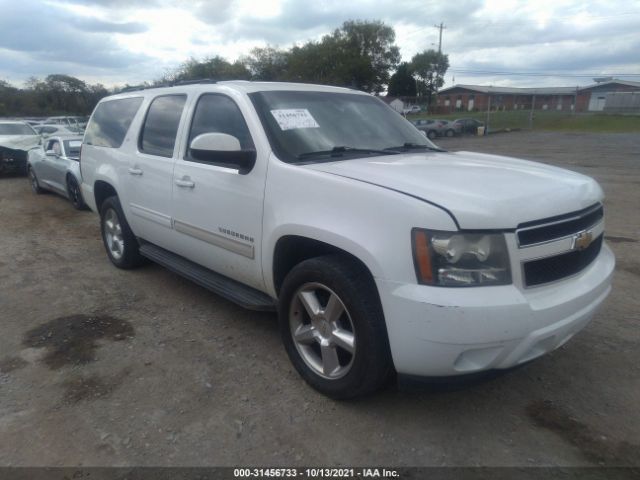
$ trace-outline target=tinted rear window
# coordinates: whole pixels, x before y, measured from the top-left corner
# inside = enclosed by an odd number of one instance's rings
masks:
[[[129,127],[142,102],[142,97],[136,97],[107,101],[99,104],[94,113],[87,128],[85,135],[85,143],[91,145],[116,148],[120,147],[125,137]]]
[[[142,152],[152,155],[167,157],[172,157],[175,144],[178,127],[186,99],[185,95],[169,95],[155,98],[149,108],[141,133],[139,147]]]

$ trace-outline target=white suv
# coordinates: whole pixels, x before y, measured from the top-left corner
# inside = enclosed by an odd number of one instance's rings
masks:
[[[148,258],[249,309],[278,311],[283,342],[293,365],[309,384],[331,397],[343,398],[372,392],[393,376],[443,377],[514,367],[559,347],[585,326],[610,291],[615,258],[604,242],[603,193],[595,180],[576,173],[523,160],[466,152],[448,153],[432,144],[422,133],[373,95],[347,89],[310,85],[233,81],[131,91],[104,99],[96,107],[85,134],[81,158],[83,199],[101,218],[102,235],[109,258],[119,268],[133,268]]]

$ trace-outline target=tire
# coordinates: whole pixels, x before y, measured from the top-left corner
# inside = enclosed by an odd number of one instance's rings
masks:
[[[87,208],[83,198],[81,190],[76,179],[73,175],[67,175],[67,193],[70,200],[75,209],[79,210],[83,210]]]
[[[434,130],[429,130],[427,134],[427,137],[432,140],[436,138],[437,136],[437,132]]]
[[[41,186],[40,188],[39,182],[35,173],[32,167],[28,167],[27,170],[27,174],[29,178],[32,191],[37,194],[41,194],[45,193],[45,191]]]
[[[445,133],[446,137],[453,137],[455,134],[454,130],[450,129],[447,129]]]
[[[145,259],[139,254],[139,245],[135,236],[131,230],[127,222],[123,211],[117,196],[113,196],[106,199],[102,204],[100,208],[101,230],[103,242],[109,258],[116,267],[123,269],[130,269],[135,268],[145,263]]]
[[[342,255],[329,255],[307,260],[294,267],[284,280],[280,293],[278,310],[280,331],[286,351],[295,368],[307,383],[320,392],[334,399],[344,399],[369,394],[381,388],[394,374],[385,322],[376,286],[368,271],[358,261]]]

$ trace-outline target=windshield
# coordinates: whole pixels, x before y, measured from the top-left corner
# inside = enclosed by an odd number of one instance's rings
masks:
[[[75,159],[79,158],[82,141],[80,140],[66,140],[62,143],[64,143],[64,147],[66,154],[67,158]]]
[[[249,95],[257,110],[275,153],[281,160],[291,163],[303,161],[307,162],[315,154],[327,154],[332,162],[338,159],[398,153],[393,149],[414,148],[437,149],[422,133],[378,98],[368,95],[345,93],[294,91],[270,91],[253,93]],[[317,157],[317,161],[328,160]]]
[[[36,135],[35,131],[27,125],[18,123],[8,123],[6,124],[0,124],[0,135]]]

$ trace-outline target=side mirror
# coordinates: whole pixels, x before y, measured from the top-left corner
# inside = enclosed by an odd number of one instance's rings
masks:
[[[204,133],[196,137],[191,141],[190,148],[190,156],[195,160],[220,166],[230,168],[237,168],[239,174],[245,174],[252,170],[255,164],[256,158],[256,150],[242,150],[239,140],[234,136],[222,133]]]
[[[47,150],[45,153],[46,156],[59,157],[59,155],[53,150]]]

